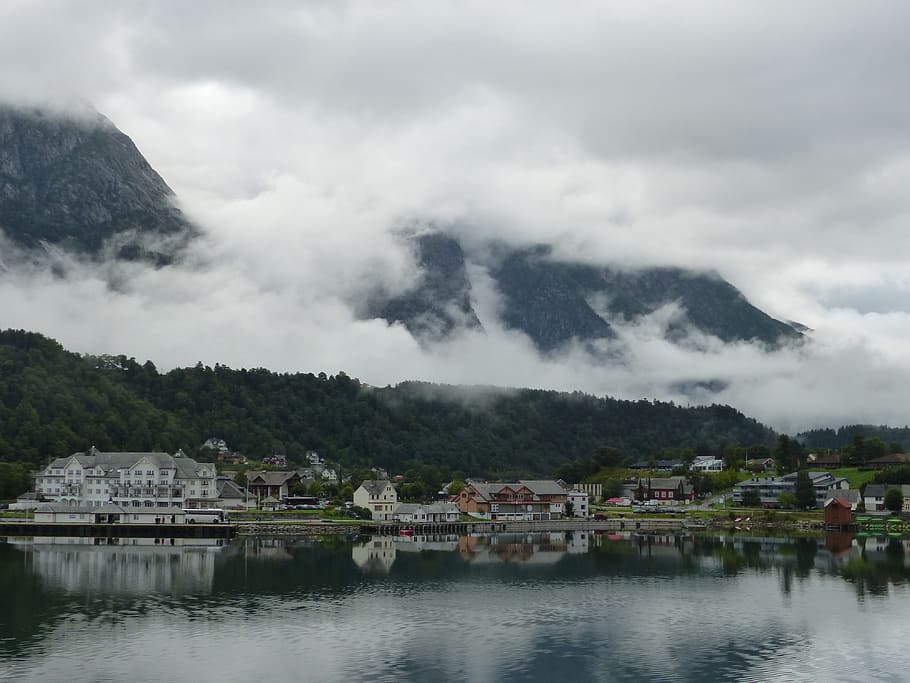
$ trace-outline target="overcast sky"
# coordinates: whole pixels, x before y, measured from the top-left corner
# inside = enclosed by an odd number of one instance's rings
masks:
[[[89,102],[129,135],[178,195],[182,208],[206,231],[190,266],[153,271],[127,266],[125,289],[112,293],[98,270],[75,267],[65,282],[35,271],[0,281],[1,326],[41,330],[76,351],[122,353],[166,367],[202,362],[353,375],[379,386],[407,379],[554,388],[631,398],[685,399],[672,388],[683,380],[721,379],[729,389],[701,400],[727,402],[784,431],[855,422],[906,424],[910,390],[910,268],[910,191],[910,92],[908,85],[910,6],[902,2],[718,2],[498,2],[4,2],[0,8],[0,100]],[[475,293],[487,334],[467,334],[434,349],[421,349],[402,328],[354,318],[351,305],[376,286],[401,289],[414,277],[409,258],[394,237],[396,227],[417,220],[455,229],[469,245],[494,237],[515,244],[554,242],[564,258],[625,265],[666,264],[717,270],[769,314],[814,328],[809,347],[770,354],[747,345],[684,351],[658,339],[670,310],[619,333],[628,362],[607,366],[578,350],[542,360],[522,336],[499,328],[495,321],[496,294],[478,271]]]

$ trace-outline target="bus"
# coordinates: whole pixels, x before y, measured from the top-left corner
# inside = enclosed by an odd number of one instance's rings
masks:
[[[185,523],[190,524],[214,524],[223,523],[228,521],[228,514],[223,509],[183,509],[185,516]]]
[[[316,497],[308,496],[288,496],[283,501],[288,509],[319,509],[318,500]]]

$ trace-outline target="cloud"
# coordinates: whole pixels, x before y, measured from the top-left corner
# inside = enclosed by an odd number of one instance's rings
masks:
[[[905,422],[908,316],[901,303],[908,289],[910,140],[904,70],[910,48],[902,32],[910,10],[900,2],[819,2],[797,8],[785,3],[579,3],[571,12],[543,3],[266,3],[165,2],[139,8],[118,3],[9,3],[0,10],[0,100],[18,102],[89,100],[132,137],[205,233],[187,264],[155,271],[119,265],[116,292],[106,285],[110,269],[69,263],[66,280],[16,266],[0,283],[3,324],[43,331],[80,351],[126,353],[169,367],[198,360],[285,370],[344,371],[377,385],[410,379],[583,390],[601,394],[690,400],[673,389],[681,383],[717,379],[726,389],[699,399],[726,401],[784,430],[845,421]],[[717,270],[766,312],[813,327],[813,345],[774,353],[747,345],[678,348],[652,335],[665,324],[657,317],[621,329],[617,343],[625,352],[625,364],[608,364],[577,347],[555,358],[540,358],[523,337],[495,324],[496,294],[481,278],[474,294],[487,333],[467,332],[446,344],[421,349],[400,326],[355,319],[357,303],[374,291],[401,291],[414,282],[412,258],[396,239],[396,228],[415,220],[447,226],[476,251],[493,238],[517,245],[551,241],[562,258],[629,266],[665,264]]]

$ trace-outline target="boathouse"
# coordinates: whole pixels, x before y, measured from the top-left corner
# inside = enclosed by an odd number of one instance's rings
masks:
[[[826,501],[824,511],[825,527],[846,527],[854,524],[854,517],[852,508],[850,503],[838,497],[832,497]]]

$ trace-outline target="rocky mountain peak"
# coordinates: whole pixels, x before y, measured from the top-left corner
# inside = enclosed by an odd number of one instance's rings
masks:
[[[0,229],[11,242],[26,249],[52,244],[86,254],[99,255],[108,252],[122,258],[140,258],[163,262],[170,261],[195,231],[176,206],[174,194],[161,177],[148,163],[131,140],[101,114],[83,109],[73,113],[0,105]]]

